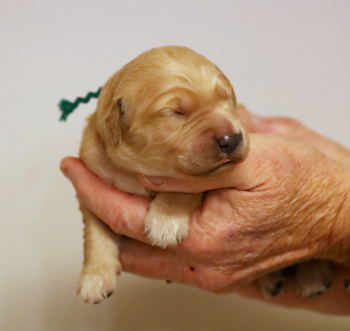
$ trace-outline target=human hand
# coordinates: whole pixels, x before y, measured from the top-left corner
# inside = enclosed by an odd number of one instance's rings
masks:
[[[329,236],[329,226],[341,204],[345,193],[344,182],[348,175],[346,168],[326,157],[318,150],[302,143],[265,135],[252,135],[252,149],[247,160],[228,173],[214,180],[210,179],[197,181],[188,179],[185,186],[181,182],[163,178],[163,184],[152,187],[145,182],[150,188],[158,190],[189,190],[193,192],[216,189],[208,193],[202,209],[193,218],[188,238],[181,244],[165,250],[149,246],[143,231],[143,220],[146,214],[148,202],[146,198],[131,196],[108,186],[87,170],[77,159],[65,159],[62,164],[74,184],[81,202],[94,212],[117,232],[129,237],[122,240],[120,258],[124,270],[153,278],[167,279],[201,287],[216,292],[227,292],[232,290],[239,281],[253,279],[262,274],[311,257],[330,258],[341,260],[337,243],[346,233],[335,233]],[[324,296],[310,301],[294,296],[289,285],[275,302],[302,306],[308,305],[315,309],[331,312],[350,312],[350,303],[345,290],[334,290],[335,286]],[[337,309],[326,300],[333,293],[343,296],[346,301]],[[240,285],[240,292],[260,298],[260,292],[252,285]],[[259,132],[259,128],[248,121],[252,119],[247,112],[246,124],[251,131]],[[322,222],[315,222],[316,218],[309,215],[310,210],[317,209],[317,215],[322,215]],[[344,276],[344,270],[338,268],[338,277]],[[304,208],[305,199],[308,199],[308,208]],[[330,181],[319,180],[329,177],[331,173]],[[228,189],[217,189],[224,186]],[[332,153],[336,149],[329,148]],[[329,199],[333,203],[326,204]],[[297,183],[295,179],[303,180]]]

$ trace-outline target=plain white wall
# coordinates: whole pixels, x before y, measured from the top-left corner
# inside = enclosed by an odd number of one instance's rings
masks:
[[[176,0],[172,1],[53,0],[49,1],[14,0],[0,2],[0,107],[1,166],[0,297],[0,330],[7,330],[286,330],[349,330],[350,319],[318,315],[303,311],[282,309],[241,298],[235,295],[217,296],[184,286],[143,279],[126,274],[122,276],[119,289],[109,300],[94,308],[83,305],[74,293],[82,262],[82,226],[73,189],[57,168],[62,157],[77,154],[85,117],[94,110],[95,101],[79,107],[66,123],[58,122],[59,113],[56,105],[62,97],[73,99],[99,87],[119,68],[140,53],[153,47],[173,44],[187,46],[206,56],[219,66],[232,82],[239,101],[244,103],[253,111],[261,115],[280,114],[295,117],[322,133],[350,147],[350,92],[350,1],[323,0],[263,1]]]

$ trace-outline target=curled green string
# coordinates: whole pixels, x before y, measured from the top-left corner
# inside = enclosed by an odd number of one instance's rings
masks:
[[[62,113],[60,119],[60,121],[66,121],[67,117],[73,112],[75,108],[77,108],[80,103],[87,103],[89,102],[91,98],[98,98],[100,94],[102,87],[95,92],[90,92],[83,98],[79,97],[73,102],[67,101],[69,100],[63,99],[61,100],[58,105],[60,110]]]

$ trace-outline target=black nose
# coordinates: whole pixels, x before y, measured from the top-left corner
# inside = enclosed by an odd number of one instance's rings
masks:
[[[236,133],[238,134],[230,135],[226,135],[216,139],[216,141],[218,145],[221,152],[226,153],[228,154],[233,152],[236,151],[242,139],[242,133]]]

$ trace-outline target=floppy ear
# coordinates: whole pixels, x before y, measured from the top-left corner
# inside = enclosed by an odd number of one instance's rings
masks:
[[[237,106],[237,101],[235,93],[233,87],[231,86],[232,99],[235,107]]]
[[[113,103],[109,108],[106,115],[103,119],[103,129],[101,133],[102,134],[104,135],[103,139],[107,142],[108,142],[116,146],[119,142],[121,134],[121,122],[120,124],[121,115],[120,113],[121,111],[118,105],[118,103]]]
[[[113,76],[105,85],[102,89],[101,94],[100,94],[96,111],[97,129],[102,139],[108,144],[117,145],[119,142],[121,134],[121,102],[119,98],[118,101],[115,100],[114,93],[116,89],[116,80]]]

